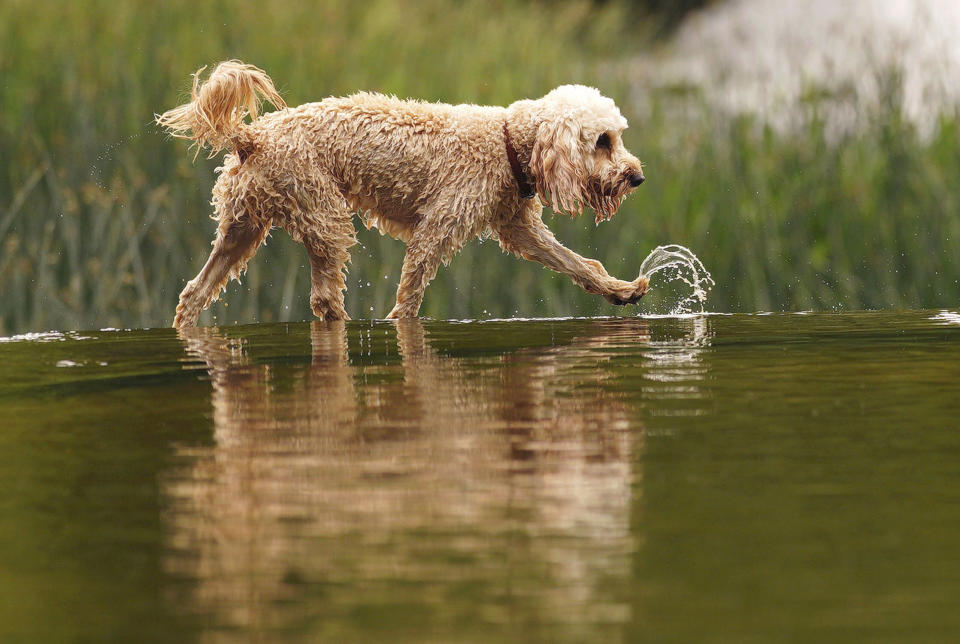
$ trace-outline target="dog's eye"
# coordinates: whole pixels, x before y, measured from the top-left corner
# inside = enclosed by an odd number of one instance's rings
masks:
[[[602,133],[597,140],[596,147],[599,149],[611,149],[611,141],[610,136],[606,133]]]

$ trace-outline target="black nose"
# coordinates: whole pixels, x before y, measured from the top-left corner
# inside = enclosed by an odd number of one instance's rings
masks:
[[[636,187],[640,185],[644,182],[645,178],[642,174],[636,173],[631,176],[629,182],[631,187]]]

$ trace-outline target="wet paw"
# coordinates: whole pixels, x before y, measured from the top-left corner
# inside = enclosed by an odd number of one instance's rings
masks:
[[[175,318],[173,324],[173,328],[179,328],[192,327],[196,326],[202,309],[192,305],[187,304],[181,300],[176,309]]]
[[[639,277],[634,282],[624,283],[624,286],[604,295],[605,299],[615,305],[622,305],[633,304],[640,300],[647,291],[649,286],[649,281],[645,278]]]

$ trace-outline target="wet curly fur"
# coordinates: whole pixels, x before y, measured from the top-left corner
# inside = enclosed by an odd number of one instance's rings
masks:
[[[312,277],[311,304],[314,314],[324,320],[348,319],[344,306],[344,272],[355,237],[353,214],[360,212],[364,224],[407,243],[397,299],[389,318],[417,317],[426,285],[471,237],[488,234],[498,238],[501,248],[565,274],[585,290],[620,305],[637,301],[648,288],[642,275],[630,283],[611,277],[598,261],[582,257],[561,245],[541,220],[542,205],[574,215],[592,207],[598,222],[611,217],[627,194],[644,180],[640,162],[623,147],[621,135],[627,124],[612,101],[588,86],[562,85],[539,100],[520,100],[507,107],[435,104],[363,92],[288,109],[264,71],[236,60],[220,63],[203,83],[195,73],[191,101],[155,118],[174,136],[191,140],[212,155],[227,152],[212,194],[218,230],[211,254],[201,272],[182,290],[173,326],[191,327],[232,277],[238,277],[274,225],[283,228],[308,250]],[[261,116],[260,105],[263,98],[279,109]],[[537,194],[526,199],[520,186],[528,182]]]

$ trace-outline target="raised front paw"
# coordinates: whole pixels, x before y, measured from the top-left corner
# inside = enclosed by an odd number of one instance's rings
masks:
[[[623,305],[632,304],[638,301],[647,292],[649,285],[649,280],[642,276],[631,282],[625,282],[619,287],[603,295],[606,300],[615,305]]]

